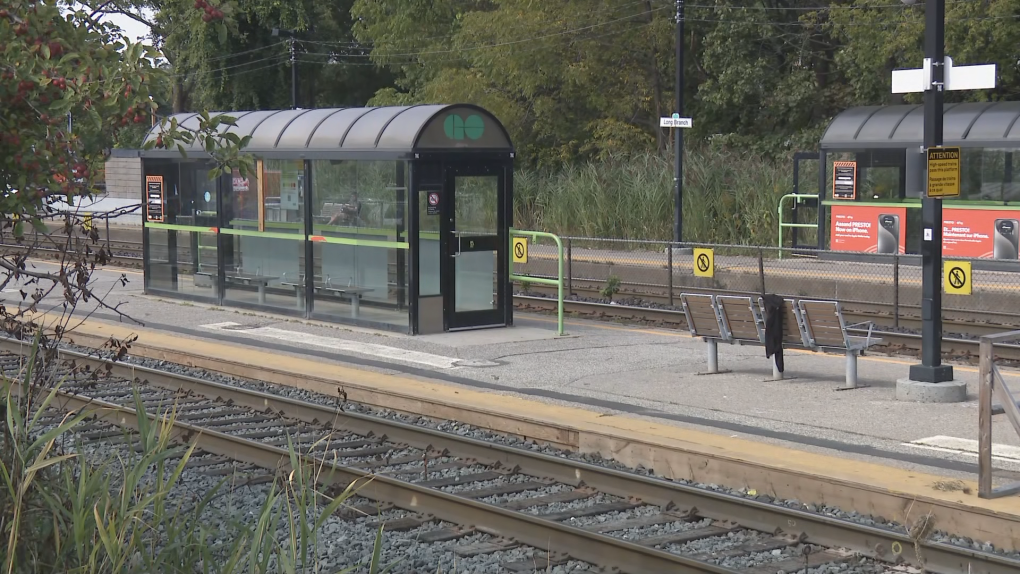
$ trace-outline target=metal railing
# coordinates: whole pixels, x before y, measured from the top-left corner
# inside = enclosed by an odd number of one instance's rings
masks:
[[[920,255],[863,253],[811,250],[812,257],[782,257],[794,249],[740,245],[720,245],[632,239],[604,239],[561,235],[564,252],[563,271],[566,296],[575,295],[621,302],[628,298],[668,305],[676,310],[679,292],[706,292],[759,294],[763,291],[793,298],[837,300],[859,310],[878,305],[892,312],[891,322],[896,326],[920,313],[922,277]],[[946,267],[957,261],[969,262],[973,268],[967,279],[972,294],[944,294],[943,310],[953,312],[999,313],[1015,307],[1020,298],[1020,262],[977,258],[958,258],[946,256]],[[558,279],[559,249],[549,241],[532,246],[527,264],[514,264],[517,274],[529,276],[529,283],[540,283],[536,278]],[[714,250],[714,272],[712,277],[695,276],[693,247]]]
[[[510,228],[510,239],[511,239],[509,260],[510,282],[517,281],[553,285],[557,287],[557,294],[558,336],[564,336],[563,310],[564,296],[564,254],[563,243],[559,237],[550,233],[518,230]],[[557,279],[553,280],[546,278],[514,274],[514,258],[513,237],[529,237],[535,242],[541,237],[553,239],[557,247],[557,260],[558,266]]]
[[[1020,408],[1006,384],[994,361],[994,346],[1003,342],[1020,339],[1020,330],[980,337],[979,406],[979,483],[978,494],[980,498],[997,498],[1020,493],[1020,481],[993,488],[992,415],[1005,414],[1017,434],[1020,435]],[[993,404],[993,399],[998,399],[998,404]]]
[[[816,194],[804,194],[793,193],[784,195],[780,198],[778,206],[778,247],[782,248],[784,244],[783,241],[783,232],[784,228],[812,228],[817,231],[818,223],[785,223],[783,216],[783,210],[785,201],[792,198],[795,202],[795,205],[801,203],[806,199],[813,199],[817,200],[819,196]],[[780,251],[779,258],[782,259],[782,251]],[[794,241],[796,242],[796,236]]]

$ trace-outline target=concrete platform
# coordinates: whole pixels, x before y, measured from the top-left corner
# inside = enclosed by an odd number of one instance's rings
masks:
[[[698,375],[705,367],[705,344],[685,333],[589,321],[568,321],[568,337],[555,337],[555,317],[517,314],[516,328],[472,331],[419,337],[311,322],[245,310],[223,309],[145,296],[140,293],[141,274],[127,273],[131,284],[115,288],[108,300],[149,329],[186,340],[232,344],[276,356],[308,359],[329,365],[447,385],[500,396],[513,396],[552,405],[577,407],[604,415],[610,415],[791,448],[803,453],[816,453],[969,480],[976,477],[977,403],[977,366],[957,365],[954,376],[966,384],[967,400],[960,403],[915,403],[896,400],[896,380],[905,377],[914,359],[877,356],[861,357],[858,378],[865,388],[837,392],[844,379],[845,356],[786,349],[786,380],[772,381],[771,363],[761,347],[719,346],[720,367],[731,372],[715,375]],[[994,417],[995,464],[1014,480],[1020,477],[1020,447],[1020,440],[1004,417]],[[102,308],[93,314],[94,319],[128,329],[131,322]],[[1013,392],[1020,393],[1020,371],[1002,371]],[[101,272],[97,279],[97,289],[114,282],[121,272]],[[92,311],[82,306],[78,316]]]

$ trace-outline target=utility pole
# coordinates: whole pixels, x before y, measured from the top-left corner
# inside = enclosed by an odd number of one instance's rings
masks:
[[[297,109],[297,78],[296,55],[295,38],[291,35],[290,42],[290,53],[291,75],[291,80],[292,84],[291,88],[292,104],[292,109]]]
[[[941,364],[942,320],[943,226],[943,198],[960,196],[960,167],[962,152],[960,147],[943,147],[944,93],[949,90],[991,89],[995,87],[995,65],[957,66],[944,54],[945,0],[925,0],[925,57],[922,69],[894,70],[892,77],[892,93],[924,93],[923,147],[917,151],[925,154],[927,165],[926,192],[922,202],[922,342],[921,363],[910,366],[908,379],[897,380],[897,398],[927,402],[958,402],[966,399],[966,384],[953,379],[953,366]],[[912,4],[914,0],[901,0],[906,4]]]
[[[943,207],[941,198],[926,197],[922,198],[922,226],[924,233],[921,249],[922,257],[922,359],[921,365],[911,365],[909,375],[911,380],[932,383],[951,381],[953,377],[952,365],[941,365],[942,317],[942,277]],[[924,91],[924,146],[926,150],[943,145],[943,114],[945,67],[944,38],[945,18],[945,0],[927,0],[925,4],[925,58],[930,62],[931,80]]]
[[[675,78],[676,108],[673,117],[683,116],[683,100],[684,78],[683,63],[684,47],[683,43],[684,27],[684,0],[676,0],[676,25],[675,36],[676,65]],[[675,162],[674,185],[675,189],[674,224],[674,241],[678,243],[682,241],[682,199],[683,183],[682,179],[683,143],[682,129],[674,129],[674,146]]]
[[[274,37],[289,37],[290,64],[291,68],[291,89],[292,109],[297,109],[297,78],[296,55],[296,32],[292,30],[284,30],[277,28],[273,28],[271,34]]]

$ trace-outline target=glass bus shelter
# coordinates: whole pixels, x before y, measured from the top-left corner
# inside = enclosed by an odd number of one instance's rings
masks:
[[[186,158],[176,150],[141,150],[142,168],[144,281],[146,293],[418,334],[512,325],[512,294],[508,278],[508,231],[512,224],[514,150],[505,128],[491,113],[472,105],[420,105],[399,107],[226,112],[238,121],[229,131],[252,138],[245,151],[256,158],[254,173],[243,179],[237,172],[210,179],[211,160],[199,144],[187,149]],[[181,126],[197,128],[197,114],[175,116]]]

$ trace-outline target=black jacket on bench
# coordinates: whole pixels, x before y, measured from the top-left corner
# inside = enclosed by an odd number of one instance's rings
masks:
[[[766,316],[765,321],[765,349],[767,358],[774,354],[777,368],[781,374],[784,370],[783,345],[783,324],[784,302],[783,298],[777,295],[764,295],[763,299]]]

